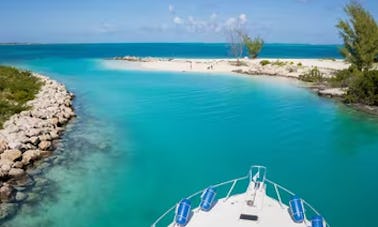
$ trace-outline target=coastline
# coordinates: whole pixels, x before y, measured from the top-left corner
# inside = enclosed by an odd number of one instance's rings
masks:
[[[36,198],[31,189],[39,183],[34,169],[38,166],[36,161],[47,159],[56,148],[68,122],[75,117],[72,102],[74,95],[67,90],[63,84],[42,75],[36,73],[32,74],[44,83],[35,98],[26,104],[31,108],[21,112],[10,117],[4,124],[3,129],[0,130],[0,176],[1,180],[0,189],[0,224],[15,215],[18,209],[22,203]]]
[[[342,60],[330,59],[288,59],[272,58],[250,59],[240,59],[241,65],[236,65],[236,59],[196,59],[152,58],[142,58],[128,56],[124,57],[116,57],[110,60],[106,60],[105,66],[118,69],[153,70],[163,71],[186,72],[215,73],[230,73],[234,72],[247,74],[260,75],[266,75],[290,77],[298,78],[302,74],[316,66],[326,77],[330,77],[337,70],[348,68],[350,66]],[[271,63],[264,65],[260,64],[264,61],[268,61]]]
[[[156,58],[142,58],[126,56],[127,57],[117,57],[103,62],[104,67],[120,70],[140,70],[155,71],[204,73],[209,75],[216,74],[228,74],[252,76],[271,76],[277,78],[288,78],[297,81],[302,82],[304,86],[320,96],[338,99],[338,100],[346,94],[347,90],[340,88],[330,88],[320,83],[313,83],[300,80],[300,76],[305,74],[314,69],[318,69],[324,78],[329,78],[333,77],[336,71],[348,68],[350,65],[342,60],[330,59],[284,59],[274,58],[252,59],[240,59],[239,66],[236,59],[178,59]],[[261,64],[264,62],[268,64]],[[365,108],[361,108],[363,111]]]
[[[188,72],[212,74],[226,73],[229,74],[253,76],[268,76],[288,78],[303,82],[304,86],[320,96],[333,99],[342,102],[342,98],[346,95],[348,89],[342,88],[331,88],[321,83],[314,83],[301,81],[300,76],[316,68],[321,73],[324,78],[331,78],[339,70],[347,69],[350,65],[343,60],[337,59],[286,59],[278,58],[240,59],[240,65],[236,65],[237,59],[186,59],[182,58],[178,59],[172,58],[143,58],[131,56],[115,57],[112,59],[108,59],[103,62],[104,67],[120,70],[166,71],[169,72]],[[378,107],[359,104],[347,104],[345,105],[359,111],[374,115],[378,115]],[[264,62],[268,64],[261,64]]]

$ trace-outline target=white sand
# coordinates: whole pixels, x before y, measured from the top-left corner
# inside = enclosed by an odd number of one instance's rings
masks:
[[[307,71],[316,66],[327,75],[333,71],[348,68],[350,65],[341,60],[306,59],[242,59],[241,61],[247,65],[239,66],[233,65],[229,62],[235,62],[235,59],[169,59],[149,58],[145,58],[135,62],[123,60],[106,60],[104,63],[105,67],[122,70],[151,70],[164,71],[187,72],[223,73],[230,73],[236,70],[249,71],[255,71],[260,73],[258,74],[276,75],[292,77],[297,77]],[[270,64],[263,67],[260,63],[263,60],[268,60],[271,62],[279,61],[287,63],[283,66],[279,66]],[[298,62],[302,64],[302,66],[297,66]]]

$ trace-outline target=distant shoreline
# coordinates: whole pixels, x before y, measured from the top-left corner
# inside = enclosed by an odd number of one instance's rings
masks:
[[[255,76],[263,75],[268,76],[274,76],[291,78],[299,81],[299,76],[305,74],[316,67],[323,75],[323,77],[329,78],[333,77],[336,71],[348,68],[350,65],[343,60],[337,59],[297,59],[275,58],[247,59],[240,59],[241,65],[235,65],[237,59],[200,59],[178,58],[143,58],[128,56],[124,57],[117,57],[110,59],[104,61],[104,66],[108,68],[123,70],[137,70],[183,72],[190,72],[212,74],[217,74],[224,73]],[[330,88],[322,84],[310,83],[306,83],[308,88],[318,95],[340,101],[346,94],[347,90],[340,88]],[[378,107],[362,105],[363,104],[345,104],[348,106],[361,111],[378,116]]]
[[[14,42],[16,43],[0,43],[0,46],[10,46],[25,45],[41,45],[37,43],[20,43]]]
[[[112,68],[125,69],[155,70],[160,71],[192,72],[213,73],[240,73],[254,75],[263,75],[280,76],[297,78],[302,74],[315,67],[316,67],[323,73],[325,77],[332,77],[335,71],[345,69],[349,67],[349,64],[339,59],[330,59],[282,58],[240,59],[240,65],[237,65],[237,59],[213,58],[169,58],[139,57],[127,56],[125,57],[116,57],[105,61],[105,66]]]
[[[255,76],[261,76],[259,75],[284,77],[299,80],[301,76],[316,68],[325,78],[329,78],[333,77],[336,71],[348,68],[349,64],[342,60],[330,59],[285,59],[279,58],[243,59],[239,59],[239,64],[237,59],[188,59],[166,58],[143,58],[127,56],[125,57],[116,57],[111,60],[105,60],[104,66],[109,68],[123,70],[143,70],[160,71],[183,72],[188,72],[212,74],[217,74],[224,73]],[[328,88],[322,84],[309,83],[308,87],[321,96],[332,98],[341,98],[346,94],[346,90],[339,88]]]

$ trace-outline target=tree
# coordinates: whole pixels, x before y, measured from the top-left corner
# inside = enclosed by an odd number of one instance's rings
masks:
[[[264,41],[259,37],[252,39],[246,34],[242,34],[243,41],[245,46],[246,46],[248,52],[248,56],[253,59],[257,58],[257,57],[261,50],[264,44]]]
[[[341,50],[341,53],[346,59],[349,62],[360,71],[364,70],[365,72],[371,68],[375,58],[378,56],[378,28],[377,24],[371,14],[361,6],[358,2],[353,1],[345,7],[345,11],[349,18],[349,20],[340,20],[337,27],[344,42],[344,46]]]
[[[239,59],[242,57],[244,49],[243,39],[242,38],[244,33],[240,30],[235,28],[231,28],[233,29],[228,30],[228,37],[227,37],[229,45],[230,50],[229,48],[230,53],[233,57],[237,59],[237,63],[239,66],[240,62]]]

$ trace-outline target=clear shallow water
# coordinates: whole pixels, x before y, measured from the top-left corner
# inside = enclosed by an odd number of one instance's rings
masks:
[[[64,137],[61,150],[68,160],[47,172],[46,176],[54,181],[53,196],[47,196],[40,204],[23,208],[18,216],[6,225],[11,227],[60,226],[148,226],[164,211],[181,198],[211,184],[246,174],[251,163],[267,165],[269,177],[301,195],[325,215],[332,226],[370,226],[375,223],[378,183],[378,122],[376,118],[361,114],[328,100],[322,99],[301,88],[269,78],[254,78],[217,75],[152,72],[120,71],[103,68],[100,60],[63,58],[21,59],[12,64],[46,74],[64,83],[76,94],[75,107],[79,117],[71,126]]]

